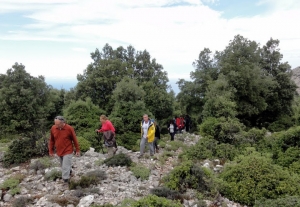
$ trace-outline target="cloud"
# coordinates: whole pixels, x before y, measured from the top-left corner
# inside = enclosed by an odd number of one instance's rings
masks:
[[[90,48],[101,47],[107,42],[114,47],[132,45],[138,50],[148,49],[152,57],[156,58],[158,63],[161,63],[168,72],[170,79],[188,77],[191,70],[193,70],[192,63],[198,56],[199,52],[206,46],[213,51],[218,50],[223,50],[228,43],[235,35],[240,34],[252,40],[265,44],[271,37],[281,40],[281,47],[285,60],[291,61],[293,68],[300,64],[298,58],[300,54],[299,49],[300,43],[298,21],[300,14],[300,2],[293,0],[260,0],[257,5],[267,5],[270,9],[264,13],[251,17],[240,17],[229,19],[223,18],[220,11],[213,10],[207,4],[217,4],[217,0],[188,0],[184,1],[174,0],[155,0],[151,1],[139,0],[124,1],[114,0],[107,1],[89,0],[82,1],[78,0],[46,0],[42,1],[34,0],[12,0],[0,2],[0,13],[24,11],[23,18],[30,18],[31,22],[15,29],[0,33],[0,39],[19,41],[27,40],[34,41],[51,41],[65,43],[75,43],[70,47],[74,53],[87,53]],[[89,55],[85,58],[75,60],[74,64],[70,60],[69,65],[78,72],[82,72],[89,62]],[[57,64],[54,68],[64,68],[63,64]],[[39,65],[30,63],[31,67],[35,68]],[[59,63],[64,61],[59,58],[55,62]],[[68,60],[72,58],[64,57]]]

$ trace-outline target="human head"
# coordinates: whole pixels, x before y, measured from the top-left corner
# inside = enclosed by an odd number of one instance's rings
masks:
[[[64,126],[65,122],[65,120],[63,116],[56,116],[54,120],[54,123],[57,128],[62,128]]]
[[[143,120],[146,122],[148,122],[149,118],[147,114],[144,114],[143,116]]]
[[[104,115],[101,115],[100,118],[100,122],[103,123],[109,119]]]
[[[156,122],[155,119],[151,119],[151,121],[154,125],[155,126],[156,126]]]
[[[172,124],[175,122],[171,119],[169,123]]]

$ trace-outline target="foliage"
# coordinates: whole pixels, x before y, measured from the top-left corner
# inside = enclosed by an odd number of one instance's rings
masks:
[[[36,121],[43,119],[47,116],[47,106],[49,99],[49,93],[50,87],[46,84],[43,76],[34,77],[25,71],[25,66],[21,64],[15,63],[12,68],[7,70],[6,74],[0,74],[0,112],[1,110],[0,119],[0,133],[26,133],[32,131],[35,126],[36,128]]]
[[[76,206],[77,206],[80,200],[79,199],[79,198],[73,196],[67,195],[63,196],[53,196],[48,199],[50,202],[55,203],[61,206],[67,206],[69,204]]]
[[[216,152],[217,141],[213,139],[208,137],[203,137],[205,138],[202,138],[194,145],[184,152],[187,156],[190,159],[201,160],[209,158],[211,158],[216,154],[215,150]]]
[[[149,195],[139,200],[132,203],[132,207],[181,207],[183,206],[179,203],[181,202],[169,200],[165,198],[156,196],[154,195]]]
[[[35,155],[35,151],[32,149],[35,149],[34,142],[32,142],[32,140],[28,138],[21,138],[13,141],[9,146],[8,151],[4,154],[3,161],[4,166],[7,167],[12,164],[18,164],[24,162],[28,160]]]
[[[61,170],[60,170],[56,168],[53,169],[45,173],[44,179],[48,181],[55,181],[56,179],[60,179],[62,175],[62,174]]]
[[[104,171],[98,170],[92,170],[94,171],[87,172],[85,175],[81,176],[80,180],[77,181],[71,180],[70,185],[70,189],[77,189],[78,187],[82,188],[86,188],[93,184],[96,185],[102,180],[106,179],[106,173]]]
[[[78,142],[80,147],[80,151],[85,152],[89,150],[91,146],[90,142],[84,138],[82,137],[77,137]]]
[[[0,185],[0,189],[2,189],[8,191],[9,189],[10,194],[13,195],[18,194],[20,193],[20,189],[19,185],[23,179],[24,177],[23,175],[19,174],[13,176],[9,178],[8,178]]]
[[[138,164],[135,166],[130,167],[130,169],[133,173],[133,174],[136,178],[140,178],[143,182],[143,180],[147,180],[149,177],[150,173],[150,169],[149,169],[144,166],[140,164]]]
[[[300,197],[298,196],[288,196],[286,197],[274,199],[264,199],[260,200],[255,203],[254,207],[264,207],[268,206],[279,207],[300,207]]]
[[[272,132],[277,132],[285,130],[293,126],[295,122],[295,120],[293,120],[290,116],[286,115],[281,115],[283,116],[277,117],[279,118],[268,126],[268,130],[270,130]]]
[[[128,131],[130,132],[125,132],[125,133],[120,135],[116,135],[117,144],[126,148],[126,149],[136,151],[135,149],[139,149],[139,142],[141,138],[141,134],[139,133],[135,133]],[[139,128],[139,124],[137,127]]]
[[[211,196],[216,194],[216,187],[214,182],[212,173],[206,168],[202,167],[200,167],[192,162],[193,161],[186,161],[175,167],[170,173],[170,174],[165,177],[164,178],[165,186],[169,188],[174,190],[178,190],[179,192],[183,192],[187,189],[190,188],[195,189],[200,192],[208,196]]]
[[[181,193],[175,190],[172,190],[166,187],[156,187],[158,188],[154,188],[150,190],[151,194],[153,194],[159,197],[164,197],[171,200],[183,200],[183,197]]]
[[[166,148],[165,146],[166,150],[171,151],[175,151],[179,149],[180,148],[184,149],[188,147],[185,145],[184,144],[182,141],[171,141],[173,142],[169,142],[166,146]]]
[[[101,109],[97,106],[93,104],[91,99],[90,98],[86,98],[86,100],[84,100],[72,101],[67,108],[63,112],[67,122],[69,124],[73,127],[76,132],[77,136],[81,136],[86,132],[94,131],[99,128],[99,118],[101,114],[105,114],[105,111]]]
[[[122,153],[118,154],[117,154],[112,157],[105,160],[104,159],[104,163],[108,166],[128,166],[128,167],[130,166],[132,162],[131,158],[127,155]]]
[[[123,134],[127,132],[140,133],[140,124],[143,114],[148,114],[152,118],[152,114],[147,110],[144,100],[145,92],[142,88],[138,86],[136,81],[133,79],[125,78],[120,81],[113,92],[112,99],[114,103],[113,110],[110,116],[111,121],[115,124],[117,134]]]
[[[290,173],[286,170],[283,170],[280,166],[272,164],[272,160],[271,159],[254,152],[247,156],[242,156],[238,158],[238,163],[234,164],[234,163],[227,165],[219,177],[222,179],[221,190],[220,190],[222,194],[232,200],[243,204],[250,205],[254,205],[256,200],[264,198],[274,199],[288,195],[299,195],[300,191],[299,184],[300,178],[297,174]]]
[[[12,207],[22,207],[27,206],[27,203],[28,205],[31,201],[32,203],[32,198],[23,196],[16,198],[12,204]]]
[[[44,158],[39,158],[39,159],[30,164],[30,169],[32,169],[36,171],[41,170],[43,170],[47,168],[51,167],[52,164],[50,158],[48,157],[42,157]]]

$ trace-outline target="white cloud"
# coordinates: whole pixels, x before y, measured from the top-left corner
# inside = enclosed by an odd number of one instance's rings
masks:
[[[300,64],[298,58],[300,54],[299,46],[300,40],[298,22],[300,14],[300,1],[262,0],[258,4],[266,4],[272,8],[269,12],[252,17],[226,19],[222,18],[221,13],[213,10],[203,4],[198,0],[186,0],[191,6],[180,6],[181,0],[155,0],[151,1],[139,0],[123,1],[115,0],[105,1],[87,0],[83,1],[77,0],[49,0],[45,1],[31,0],[25,2],[20,0],[0,1],[0,12],[26,11],[26,17],[34,21],[6,34],[0,33],[0,40],[38,40],[40,45],[44,41],[73,42],[75,47],[71,47],[75,54],[88,52],[88,48],[102,47],[106,42],[115,47],[132,45],[138,50],[147,49],[157,62],[163,64],[168,72],[170,79],[181,77],[187,78],[190,71],[193,70],[192,63],[204,47],[209,47],[212,51],[222,50],[235,35],[240,34],[250,39],[255,40],[263,44],[272,37],[281,40],[280,48],[284,55],[284,59],[290,62],[294,68]],[[83,70],[90,61],[88,54],[87,57],[75,59],[64,57],[65,62],[58,56],[57,61],[45,59],[51,63],[53,68],[59,68],[55,74],[76,76],[77,73],[82,73]],[[69,71],[64,73],[68,67],[63,65],[67,61],[76,72]],[[39,63],[28,63],[26,68],[38,68]],[[204,3],[217,3],[217,0],[203,0]],[[173,7],[162,7],[163,5],[178,5]],[[76,46],[77,42],[85,46]],[[25,61],[37,61],[33,58]]]

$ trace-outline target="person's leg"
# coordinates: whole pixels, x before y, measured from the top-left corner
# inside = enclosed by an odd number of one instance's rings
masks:
[[[62,162],[62,179],[66,182],[68,182],[70,178],[70,174],[72,165],[72,158],[73,154],[69,154],[64,156],[63,155]]]
[[[144,153],[146,141],[146,139],[142,137],[140,143],[140,155],[141,157]]]
[[[148,145],[150,150],[150,156],[153,156],[154,154],[154,143],[152,142],[149,143],[148,141]]]
[[[171,141],[174,141],[175,132],[173,133],[171,133]]]

